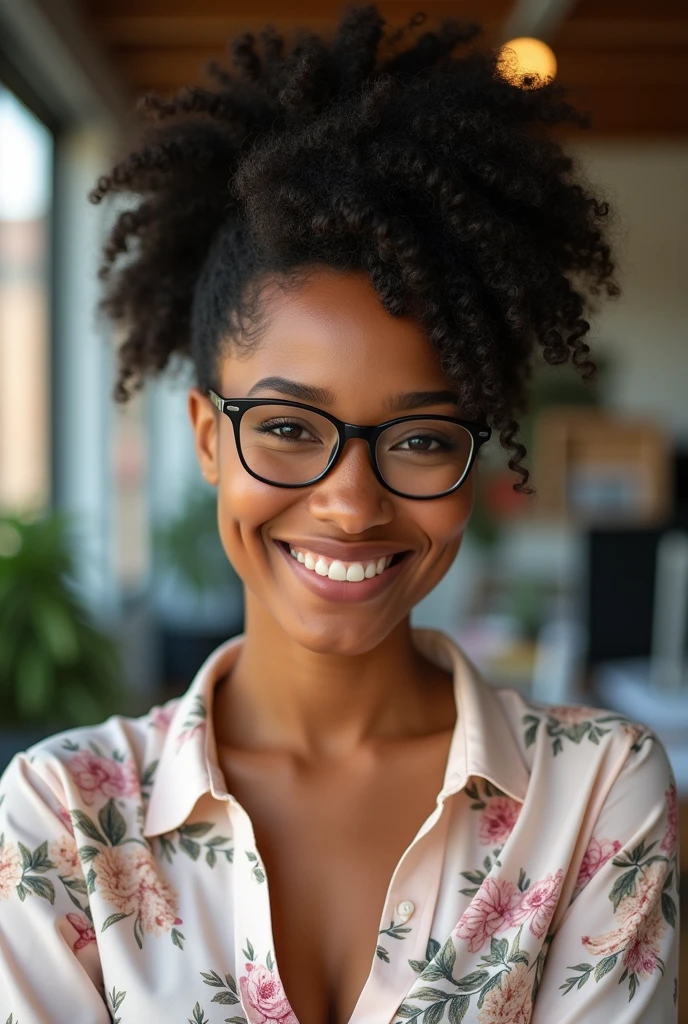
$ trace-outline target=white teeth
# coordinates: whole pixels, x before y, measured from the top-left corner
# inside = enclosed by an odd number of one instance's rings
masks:
[[[366,579],[371,579],[385,571],[390,565],[394,556],[382,556],[378,559],[366,563],[354,562],[347,565],[339,559],[335,559],[329,562],[322,556],[314,555],[310,552],[303,553],[290,545],[289,549],[291,556],[302,564],[309,570],[314,571],[319,575],[337,581],[360,582]]]

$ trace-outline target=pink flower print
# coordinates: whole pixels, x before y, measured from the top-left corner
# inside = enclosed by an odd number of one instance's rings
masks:
[[[298,1024],[298,1021],[290,1006],[280,978],[276,972],[268,970],[265,966],[246,963],[247,975],[240,977],[240,988],[243,1001],[254,1013],[250,1014],[252,1024]]]
[[[97,886],[101,894],[118,912],[126,914],[140,913],[143,930],[158,935],[182,921],[178,916],[178,895],[170,883],[158,874],[156,863],[150,850],[142,847],[126,850],[118,846],[104,849],[98,856],[96,863]]]
[[[495,797],[488,800],[486,806],[481,815],[478,837],[482,845],[493,847],[501,847],[507,840],[515,824],[521,809],[520,803],[508,797]]]
[[[68,832],[74,837],[74,831],[69,810],[64,806],[60,802],[57,813],[60,820]]]
[[[567,728],[585,721],[593,720],[600,715],[600,709],[580,705],[551,705],[546,708],[546,712],[548,716],[555,719],[562,725]]]
[[[177,706],[177,701],[163,706],[156,706],[151,709],[150,718],[150,724],[155,728],[159,728],[162,732],[166,732],[175,713]]]
[[[70,923],[79,935],[71,948],[76,951],[86,946],[92,942],[96,942],[96,937],[95,932],[91,924],[85,915],[71,912],[66,915]]]
[[[514,884],[501,878],[487,877],[456,926],[455,934],[462,939],[467,940],[468,950],[472,953],[478,952],[483,946],[487,939],[504,926],[509,924],[511,911],[518,902],[519,895]]]
[[[0,847],[0,900],[7,899],[22,879],[22,865],[18,850],[13,843],[5,841]]]
[[[622,730],[632,741],[632,746],[636,746],[640,740],[647,732],[645,728],[637,724],[629,722],[623,722],[621,725]]]
[[[65,832],[58,840],[54,840],[50,845],[50,858],[54,865],[58,875],[68,878],[80,877],[82,875],[81,864],[76,843],[73,837]]]
[[[672,857],[677,847],[678,816],[677,793],[675,783],[672,782],[670,787],[665,793],[668,820],[666,830],[660,845],[660,849],[667,854],[668,857]]]
[[[483,1006],[478,1016],[478,1024],[530,1024],[532,1008],[531,995],[533,981],[526,964],[517,963],[512,969],[501,974],[499,984],[488,991],[484,998]]]
[[[620,901],[616,916],[619,927],[596,937],[582,936],[582,944],[589,952],[595,955],[606,956],[624,949],[630,940],[634,940],[643,933],[647,922],[652,919],[652,934],[656,935],[659,928],[664,924],[663,917],[656,919],[656,912],[661,910],[660,898],[667,871],[666,862],[655,862],[643,870],[637,872],[635,880],[635,892],[626,896]]]
[[[84,750],[76,754],[67,762],[67,766],[78,788],[85,803],[90,806],[94,803],[95,796],[98,792],[107,797],[137,795],[139,788],[136,766],[133,761],[121,763],[113,759],[99,756],[89,751]]]
[[[631,972],[635,973],[642,979],[648,979],[653,974],[657,967],[660,950],[660,943],[667,926],[659,905],[657,905],[626,949],[623,959],[624,966]]]
[[[612,857],[621,849],[621,843],[617,840],[605,839],[599,839],[592,837],[589,843],[580,866],[574,892],[581,890],[602,867]]]
[[[509,923],[518,924],[530,919],[529,927],[532,934],[537,938],[542,938],[546,932],[555,910],[563,880],[563,869],[558,869],[556,873],[548,874],[545,878],[533,884],[522,894],[516,907],[509,914]]]
[[[138,908],[138,901],[136,895],[137,881],[133,868],[131,852],[120,847],[105,848],[97,857],[97,887],[104,899],[114,906],[119,913],[129,914]]]

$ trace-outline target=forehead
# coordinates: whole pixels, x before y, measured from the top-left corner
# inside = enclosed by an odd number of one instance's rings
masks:
[[[447,389],[450,385],[441,369],[438,357],[421,328],[409,317],[394,317],[385,310],[366,273],[317,270],[294,289],[269,288],[263,297],[266,326],[257,345],[247,354],[236,348],[230,350],[223,363],[221,375],[224,393],[240,397],[264,376],[280,376],[329,389],[346,404],[348,415],[353,411],[352,402],[358,409],[381,404],[388,396],[413,390]]]

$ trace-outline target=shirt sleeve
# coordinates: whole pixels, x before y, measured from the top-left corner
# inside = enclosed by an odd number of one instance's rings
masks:
[[[89,903],[87,887],[59,778],[44,755],[32,759],[28,752],[15,755],[0,778],[0,1020],[20,1024],[48,1024],[69,1021],[73,1024],[108,1024],[111,1019],[104,999],[101,967]]]
[[[538,988],[531,1024],[642,1024],[676,1024],[679,964],[679,876],[676,784],[663,746],[651,732],[633,726],[633,745],[605,799],[582,862],[571,902],[550,942]]]

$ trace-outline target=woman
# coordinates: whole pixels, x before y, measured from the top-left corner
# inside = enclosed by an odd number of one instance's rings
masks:
[[[233,73],[216,68],[217,90],[192,89],[144,103],[153,121],[140,146],[99,182],[93,200],[120,192],[129,198],[105,249],[106,309],[122,329],[118,400],[178,355],[192,355],[197,379],[188,403],[198,459],[206,480],[217,488],[219,531],[228,557],[246,585],[246,631],[211,654],[186,693],[140,718],[114,716],[96,727],[69,729],[16,756],[1,779],[0,1019],[13,1021],[335,1024],[674,1021],[677,983],[676,796],[667,757],[651,732],[598,709],[545,707],[489,686],[456,644],[439,632],[410,630],[410,609],[440,581],[456,556],[471,513],[478,451],[496,427],[522,492],[532,493],[516,433],[536,344],[551,365],[572,359],[587,379],[592,373],[584,315],[591,293],[617,291],[604,225],[606,212],[543,127],[579,119],[552,84],[520,89],[501,78],[494,54],[460,51],[475,32],[452,24],[417,37],[384,35],[380,13],[367,6],[346,12],[332,43],[306,35],[289,55],[274,30],[233,43]]]

